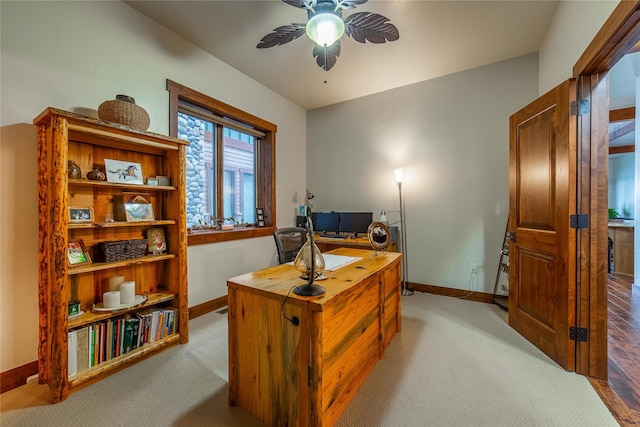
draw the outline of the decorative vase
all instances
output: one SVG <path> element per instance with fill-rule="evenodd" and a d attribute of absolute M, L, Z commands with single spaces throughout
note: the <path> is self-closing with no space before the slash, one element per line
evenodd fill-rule
<path fill-rule="evenodd" d="M 298 253 L 294 261 L 294 267 L 302 273 L 301 278 L 305 279 L 309 279 L 311 272 L 312 258 L 311 254 L 313 250 L 314 279 L 320 277 L 325 267 L 325 261 L 319 249 L 315 244 L 311 245 L 311 240 L 307 232 L 307 239 L 306 241 Z"/>
<path fill-rule="evenodd" d="M 125 125 L 134 129 L 143 130 L 147 130 L 150 124 L 150 119 L 148 113 L 141 107 L 135 104 L 135 99 L 126 95 L 117 95 L 115 100 L 109 100 L 102 103 L 98 108 L 98 117 L 102 120 L 109 121 Z"/>
<path fill-rule="evenodd" d="M 92 180 L 99 181 L 103 181 L 107 178 L 106 177 L 105 173 L 100 170 L 99 168 L 94 166 L 92 170 L 87 173 L 87 179 Z"/>
<path fill-rule="evenodd" d="M 81 179 L 82 177 L 82 173 L 80 167 L 72 160 L 68 160 L 68 178 L 75 179 Z"/>

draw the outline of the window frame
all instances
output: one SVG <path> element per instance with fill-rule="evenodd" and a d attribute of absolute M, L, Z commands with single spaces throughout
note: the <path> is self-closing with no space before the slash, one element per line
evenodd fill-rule
<path fill-rule="evenodd" d="M 169 96 L 169 136 L 178 137 L 178 114 L 180 101 L 200 107 L 218 116 L 228 118 L 248 125 L 266 134 L 257 145 L 256 184 L 256 206 L 264 208 L 265 216 L 265 227 L 236 227 L 232 230 L 209 230 L 188 234 L 188 245 L 193 245 L 235 240 L 272 235 L 276 228 L 276 183 L 275 179 L 276 155 L 276 138 L 277 126 L 267 121 L 168 79 L 166 79 L 166 86 Z M 221 184 L 222 171 L 217 170 L 216 184 Z M 182 159 L 182 167 L 186 168 L 186 159 Z"/>

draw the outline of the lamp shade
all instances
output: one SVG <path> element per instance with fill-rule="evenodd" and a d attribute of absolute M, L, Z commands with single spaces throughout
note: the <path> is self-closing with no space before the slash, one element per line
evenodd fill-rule
<path fill-rule="evenodd" d="M 340 17 L 332 13 L 319 13 L 309 19 L 306 26 L 306 30 L 308 37 L 320 46 L 330 46 L 343 36 L 345 29 L 344 23 Z"/>
<path fill-rule="evenodd" d="M 395 178 L 397 183 L 402 183 L 403 179 L 403 169 L 395 169 L 394 172 Z"/>

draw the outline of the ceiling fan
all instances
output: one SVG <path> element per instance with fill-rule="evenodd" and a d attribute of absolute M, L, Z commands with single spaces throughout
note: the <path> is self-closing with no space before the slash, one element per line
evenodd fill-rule
<path fill-rule="evenodd" d="M 313 55 L 316 59 L 317 64 L 327 72 L 334 66 L 341 52 L 340 39 L 344 34 L 361 43 L 369 42 L 378 44 L 398 40 L 399 36 L 398 29 L 390 23 L 388 18 L 376 13 L 365 12 L 353 13 L 342 20 L 342 11 L 346 9 L 354 9 L 357 5 L 364 4 L 368 0 L 281 0 L 287 4 L 302 9 L 307 9 L 308 20 L 307 24 L 299 23 L 294 23 L 278 27 L 262 38 L 256 48 L 268 48 L 291 42 L 306 33 L 310 39 L 316 43 L 313 50 Z"/>

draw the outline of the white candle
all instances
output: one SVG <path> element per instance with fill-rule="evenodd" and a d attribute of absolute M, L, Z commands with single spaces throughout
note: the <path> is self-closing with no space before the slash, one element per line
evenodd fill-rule
<path fill-rule="evenodd" d="M 129 281 L 127 282 L 123 282 L 120 286 L 120 304 L 131 304 L 135 302 L 135 281 Z"/>
<path fill-rule="evenodd" d="M 124 276 L 118 275 L 109 278 L 109 291 L 116 291 L 120 290 L 120 286 L 124 281 L 125 280 Z"/>
<path fill-rule="evenodd" d="M 110 292 L 105 292 L 103 295 L 103 307 L 106 308 L 114 308 L 119 306 L 120 304 L 120 291 L 108 291 Z"/>

